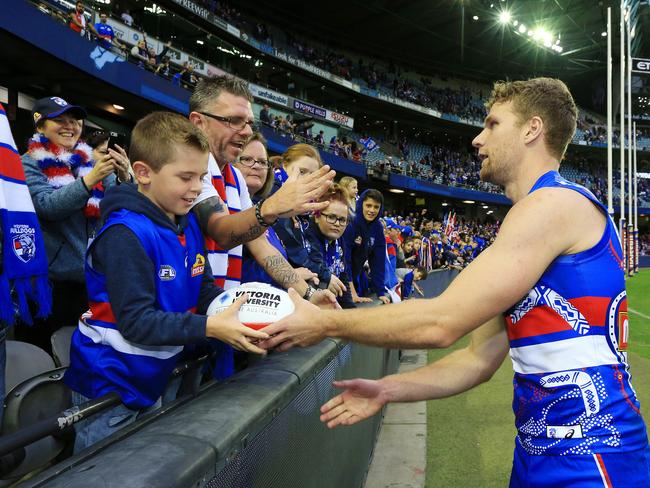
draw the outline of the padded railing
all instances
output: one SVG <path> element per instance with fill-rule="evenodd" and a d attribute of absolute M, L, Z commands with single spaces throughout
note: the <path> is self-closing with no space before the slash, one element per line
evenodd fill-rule
<path fill-rule="evenodd" d="M 196 397 L 169 405 L 120 431 L 86 451 L 64 461 L 27 482 L 23 486 L 71 487 L 105 486 L 154 487 L 186 487 L 195 486 L 222 487 L 358 487 L 363 485 L 381 422 L 381 415 L 351 427 L 328 430 L 319 420 L 320 406 L 337 393 L 331 384 L 334 379 L 359 377 L 376 378 L 395 372 L 398 365 L 398 351 L 376 348 L 327 339 L 317 345 L 284 353 L 271 353 L 227 381 L 201 389 Z M 457 272 L 446 270 L 431 274 L 424 285 L 433 292 L 440 293 Z"/>

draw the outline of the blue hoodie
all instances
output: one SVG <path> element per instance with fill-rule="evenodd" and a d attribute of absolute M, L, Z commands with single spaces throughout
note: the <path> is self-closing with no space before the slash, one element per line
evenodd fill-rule
<path fill-rule="evenodd" d="M 356 203 L 355 217 L 347 228 L 343 236 L 345 244 L 346 267 L 351 273 L 351 279 L 359 296 L 364 296 L 366 292 L 365 286 L 362 286 L 364 273 L 363 268 L 364 263 L 368 261 L 370 268 L 371 289 L 379 296 L 385 295 L 384 283 L 385 279 L 386 244 L 383 227 L 379 219 L 384 210 L 383 203 L 375 219 L 369 222 L 363 217 L 362 205 L 368 190 L 361 194 Z"/>

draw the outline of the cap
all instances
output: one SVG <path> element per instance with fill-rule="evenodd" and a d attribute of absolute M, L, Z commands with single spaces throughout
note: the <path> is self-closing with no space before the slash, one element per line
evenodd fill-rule
<path fill-rule="evenodd" d="M 408 226 L 403 226 L 401 234 L 408 237 L 413 235 L 413 231 L 412 227 Z"/>
<path fill-rule="evenodd" d="M 398 225 L 394 220 L 390 218 L 386 218 L 385 221 L 385 225 L 387 229 L 399 229 L 400 231 L 403 229 L 402 226 Z"/>
<path fill-rule="evenodd" d="M 32 111 L 33 121 L 36 125 L 41 119 L 49 119 L 57 117 L 62 114 L 70 111 L 75 118 L 80 119 L 85 119 L 87 116 L 86 110 L 81 107 L 76 105 L 72 105 L 60 97 L 48 97 L 39 99 L 35 103 Z"/>

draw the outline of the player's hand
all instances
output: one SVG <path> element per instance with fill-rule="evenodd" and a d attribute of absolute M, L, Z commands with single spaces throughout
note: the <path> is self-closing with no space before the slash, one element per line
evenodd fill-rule
<path fill-rule="evenodd" d="M 265 349 L 277 348 L 281 352 L 286 351 L 295 346 L 303 347 L 315 344 L 325 339 L 325 324 L 324 313 L 315 305 L 303 299 L 294 288 L 289 288 L 288 293 L 294 305 L 295 309 L 293 313 L 277 322 L 269 325 L 259 331 L 271 336 L 268 340 L 260 341 L 259 346 Z"/>
<path fill-rule="evenodd" d="M 255 330 L 244 325 L 239 321 L 238 314 L 240 308 L 248 299 L 248 294 L 244 294 L 236 300 L 224 311 L 215 315 L 209 316 L 206 325 L 206 336 L 214 338 L 226 343 L 239 350 L 264 355 L 267 351 L 257 346 L 252 342 L 269 339 L 269 335 L 264 332 Z"/>
<path fill-rule="evenodd" d="M 378 298 L 382 303 L 383 304 L 390 304 L 391 302 L 390 298 L 384 295 L 380 296 Z"/>
<path fill-rule="evenodd" d="M 264 202 L 261 211 L 264 219 L 286 218 L 310 212 L 323 210 L 329 205 L 329 201 L 316 202 L 329 188 L 336 173 L 326 165 L 313 173 L 301 176 L 297 164 L 286 181 L 275 193 Z"/>
<path fill-rule="evenodd" d="M 322 406 L 320 420 L 327 424 L 328 429 L 343 425 L 352 425 L 378 413 L 387 402 L 380 381 L 361 379 L 352 379 L 354 380 L 336 381 L 332 382 L 334 386 L 345 390 Z"/>
<path fill-rule="evenodd" d="M 341 308 L 337 300 L 335 295 L 330 291 L 326 289 L 315 291 L 311 298 L 310 298 L 309 302 L 317 306 L 322 309 L 339 309 Z"/>
<path fill-rule="evenodd" d="M 342 296 L 347 289 L 345 285 L 338 277 L 331 273 L 330 281 L 327 289 L 337 296 Z"/>

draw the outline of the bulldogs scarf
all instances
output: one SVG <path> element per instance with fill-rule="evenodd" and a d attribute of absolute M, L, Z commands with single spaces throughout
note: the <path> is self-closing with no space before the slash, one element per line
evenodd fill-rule
<path fill-rule="evenodd" d="M 60 188 L 74 182 L 77 178 L 82 178 L 93 169 L 92 150 L 87 144 L 79 141 L 71 152 L 64 149 L 54 144 L 42 134 L 36 133 L 30 140 L 28 144 L 28 153 L 38 164 L 40 169 L 47 178 L 50 185 L 55 189 Z M 103 182 L 99 181 L 90 191 L 90 196 L 84 209 L 84 215 L 91 220 L 98 220 L 100 215 L 99 204 L 104 195 Z"/>
<path fill-rule="evenodd" d="M 38 221 L 25 179 L 22 163 L 14 142 L 4 108 L 0 104 L 0 228 L 2 243 L 0 278 L 0 322 L 9 325 L 14 323 L 16 312 L 12 298 L 12 291 L 15 298 L 19 316 L 26 323 L 33 324 L 28 304 L 28 299 L 38 304 L 37 317 L 45 317 L 51 313 L 51 291 L 47 280 L 48 266 L 44 243 Z"/>

